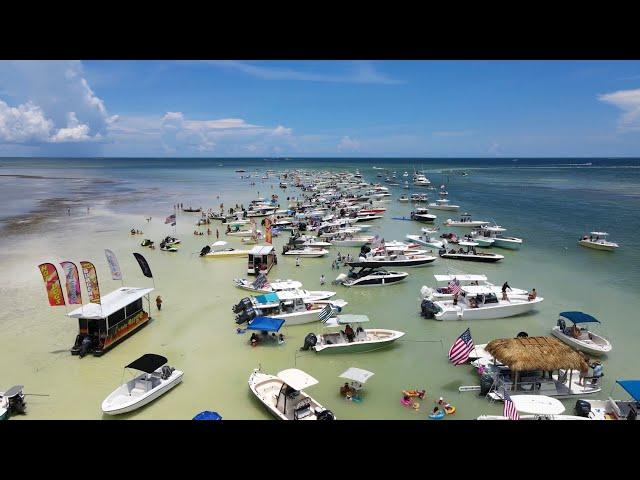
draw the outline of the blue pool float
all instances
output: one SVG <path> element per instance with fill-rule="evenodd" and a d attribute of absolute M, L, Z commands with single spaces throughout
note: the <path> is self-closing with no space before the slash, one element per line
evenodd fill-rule
<path fill-rule="evenodd" d="M 435 414 L 429 414 L 429 418 L 437 420 L 444 418 L 446 414 L 445 413 L 445 412 L 440 410 Z"/>

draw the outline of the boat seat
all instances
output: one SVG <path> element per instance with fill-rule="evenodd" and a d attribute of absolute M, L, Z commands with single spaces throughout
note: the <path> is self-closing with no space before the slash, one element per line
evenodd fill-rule
<path fill-rule="evenodd" d="M 146 390 L 145 389 L 137 388 L 138 387 L 134 388 L 130 391 L 130 395 L 135 396 L 140 396 L 145 394 L 146 392 Z"/>
<path fill-rule="evenodd" d="M 134 389 L 131 391 L 135 390 L 139 390 L 143 392 L 144 393 L 147 391 L 148 387 L 148 385 L 146 381 L 138 380 L 137 379 L 134 385 Z"/>

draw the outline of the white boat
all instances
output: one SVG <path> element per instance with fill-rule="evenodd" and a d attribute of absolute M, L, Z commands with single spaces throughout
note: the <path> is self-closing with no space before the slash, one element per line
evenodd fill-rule
<path fill-rule="evenodd" d="M 349 235 L 342 235 L 337 237 L 332 238 L 331 243 L 336 246 L 347 247 L 359 247 L 372 242 L 374 238 L 373 236 L 367 236 L 359 235 L 361 236 Z"/>
<path fill-rule="evenodd" d="M 258 369 L 254 369 L 248 380 L 248 384 L 251 391 L 276 418 L 282 420 L 335 420 L 333 413 L 307 394 L 303 390 L 319 383 L 316 379 L 301 370 L 295 369 L 287 369 L 280 372 L 276 376 L 263 373 Z"/>
<path fill-rule="evenodd" d="M 398 200 L 400 202 L 407 203 L 409 201 L 409 197 L 405 194 L 404 194 L 400 196 Z"/>
<path fill-rule="evenodd" d="M 369 322 L 369 318 L 365 315 L 338 315 L 338 316 L 330 318 L 323 323 L 323 328 L 336 329 L 345 328 L 346 325 L 356 325 L 357 327 L 350 338 L 342 331 L 328 333 L 308 334 L 305 338 L 304 345 L 300 350 L 308 350 L 310 347 L 319 353 L 324 352 L 334 353 L 353 352 L 364 352 L 376 350 L 385 347 L 406 334 L 404 332 L 386 329 L 377 328 L 373 329 L 364 329 L 359 326 L 363 323 Z"/>
<path fill-rule="evenodd" d="M 479 243 L 483 246 L 481 242 L 488 242 L 490 246 L 515 250 L 520 248 L 523 242 L 521 238 L 503 236 L 503 233 L 506 229 L 498 225 L 492 226 L 482 226 L 475 229 L 471 233 L 475 241 Z"/>
<path fill-rule="evenodd" d="M 502 297 L 502 287 L 489 282 L 486 275 L 478 274 L 470 274 L 460 273 L 458 274 L 435 274 L 434 277 L 436 281 L 437 287 L 433 289 L 427 286 L 423 286 L 420 291 L 421 298 L 433 300 L 452 300 L 454 295 L 450 285 L 451 282 L 455 282 L 462 286 L 473 285 L 480 285 L 492 291 L 497 296 Z M 523 289 L 509 287 L 506 295 L 528 296 L 528 291 Z"/>
<path fill-rule="evenodd" d="M 299 292 L 286 290 L 244 298 L 232 308 L 236 316 L 236 324 L 242 324 L 260 316 L 268 316 L 285 320 L 287 326 L 309 323 L 320 320 L 327 312 L 326 307 L 329 306 L 337 311 L 346 306 L 348 302 L 340 299 L 332 300 L 310 300 L 302 296 Z"/>
<path fill-rule="evenodd" d="M 453 248 L 447 251 L 445 247 L 439 251 L 440 257 L 449 259 L 488 263 L 494 263 L 505 258 L 503 255 L 476 251 L 475 247 L 479 246 L 478 242 L 460 241 L 458 244 L 461 248 L 458 251 Z M 466 247 L 465 251 L 462 247 Z"/>
<path fill-rule="evenodd" d="M 216 241 L 212 245 L 203 247 L 200 253 L 200 256 L 206 258 L 218 258 L 241 257 L 247 257 L 250 251 L 251 250 L 239 250 L 232 248 L 226 246 L 228 242 L 222 241 Z"/>
<path fill-rule="evenodd" d="M 544 300 L 541 296 L 529 301 L 528 296 L 511 294 L 508 300 L 503 300 L 490 288 L 483 286 L 468 285 L 460 287 L 461 291 L 457 302 L 445 300 L 432 302 L 439 310 L 434 319 L 443 321 L 450 320 L 469 320 L 506 318 L 522 314 L 531 311 Z"/>
<path fill-rule="evenodd" d="M 417 235 L 407 234 L 406 238 L 412 242 L 422 245 L 440 249 L 445 248 L 448 244 L 445 239 L 440 239 L 430 234 L 423 233 L 422 235 Z"/>
<path fill-rule="evenodd" d="M 610 396 L 605 400 L 591 400 L 581 399 L 577 401 L 575 406 L 576 414 L 594 420 L 636 420 L 638 411 L 640 410 L 640 380 L 617 380 L 616 383 L 624 389 L 632 398 L 629 400 L 615 400 Z"/>
<path fill-rule="evenodd" d="M 455 205 L 450 203 L 449 199 L 439 199 L 432 203 L 428 203 L 427 207 L 434 210 L 453 211 L 458 211 L 460 207 L 459 205 Z"/>
<path fill-rule="evenodd" d="M 562 415 L 565 410 L 564 406 L 560 401 L 555 398 L 543 395 L 510 395 L 511 399 L 514 405 L 514 408 L 518 411 L 520 420 L 589 420 L 591 419 L 580 416 L 568 415 Z M 492 415 L 482 415 L 477 418 L 479 420 L 508 420 L 506 416 Z M 521 412 L 526 415 L 520 415 Z"/>
<path fill-rule="evenodd" d="M 552 335 L 577 350 L 582 351 L 591 355 L 598 356 L 609 353 L 612 349 L 612 345 L 606 338 L 591 331 L 585 327 L 581 328 L 577 326 L 589 323 L 601 323 L 597 319 L 592 316 L 582 312 L 572 311 L 561 312 L 557 324 L 552 330 Z M 564 319 L 568 320 L 574 324 L 573 328 L 568 328 Z"/>
<path fill-rule="evenodd" d="M 328 254 L 329 252 L 328 250 L 320 248 L 312 248 L 307 247 L 303 248 L 299 248 L 291 249 L 285 252 L 284 255 L 304 257 L 311 258 L 318 257 L 322 257 Z"/>
<path fill-rule="evenodd" d="M 413 177 L 413 184 L 416 186 L 422 186 L 427 187 L 431 185 L 431 182 L 427 179 L 425 175 L 421 174 L 415 173 Z"/>
<path fill-rule="evenodd" d="M 276 280 L 270 283 L 266 281 L 266 277 L 259 276 L 256 280 L 252 282 L 246 279 L 234 279 L 234 283 L 236 287 L 259 294 L 285 291 L 289 291 L 300 296 L 307 301 L 325 300 L 334 296 L 337 292 L 329 291 L 311 291 L 302 289 L 302 283 L 297 281 L 289 280 Z"/>
<path fill-rule="evenodd" d="M 343 273 L 338 276 L 334 282 L 339 283 L 347 287 L 380 286 L 395 284 L 404 280 L 410 275 L 406 272 L 387 271 L 381 268 L 361 268 L 357 272 L 352 268 L 348 274 Z"/>
<path fill-rule="evenodd" d="M 460 220 L 456 220 L 448 219 L 444 222 L 445 225 L 450 227 L 465 228 L 473 228 L 489 224 L 491 222 L 485 221 L 473 220 L 469 214 L 465 213 L 466 214 L 462 214 Z"/>
<path fill-rule="evenodd" d="M 222 223 L 222 225 L 227 225 L 231 227 L 232 228 L 238 227 L 251 223 L 251 221 L 247 219 L 235 219 L 237 220 L 233 220 L 227 221 Z"/>
<path fill-rule="evenodd" d="M 605 232 L 590 232 L 589 236 L 586 235 L 581 238 L 578 243 L 583 246 L 589 248 L 598 250 L 609 251 L 613 251 L 620 247 L 617 243 L 606 240 L 606 238 L 609 234 Z"/>
<path fill-rule="evenodd" d="M 373 255 L 370 253 L 365 256 L 361 256 L 356 260 L 346 264 L 352 267 L 364 267 L 368 268 L 387 267 L 418 267 L 425 266 L 435 261 L 437 257 L 425 255 L 406 255 L 402 253 L 398 254 L 391 254 Z"/>
<path fill-rule="evenodd" d="M 247 237 L 251 237 L 257 234 L 256 233 L 255 231 L 251 229 L 248 230 L 239 230 L 226 232 L 224 233 L 228 236 Z"/>
<path fill-rule="evenodd" d="M 417 207 L 416 210 L 411 212 L 410 217 L 413 220 L 421 222 L 427 222 L 432 223 L 438 216 L 429 213 L 427 208 Z"/>
<path fill-rule="evenodd" d="M 144 372 L 120 386 L 109 395 L 102 403 L 102 411 L 109 415 L 115 415 L 133 411 L 151 402 L 167 392 L 182 381 L 183 372 L 167 365 L 167 358 L 154 354 L 146 354 L 124 367 Z"/>

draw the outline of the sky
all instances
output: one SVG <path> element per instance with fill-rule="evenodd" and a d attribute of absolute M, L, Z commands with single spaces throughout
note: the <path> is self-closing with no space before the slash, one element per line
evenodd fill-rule
<path fill-rule="evenodd" d="M 640 156 L 640 61 L 236 61 L 0 61 L 0 156 L 203 157 L 575 157 Z"/>

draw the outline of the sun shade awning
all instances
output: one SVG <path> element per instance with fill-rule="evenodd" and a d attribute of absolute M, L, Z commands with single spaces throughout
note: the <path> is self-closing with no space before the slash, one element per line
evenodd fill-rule
<path fill-rule="evenodd" d="M 105 318 L 153 291 L 153 288 L 144 288 L 122 287 L 100 298 L 101 304 L 92 303 L 88 303 L 68 313 L 68 317 L 77 318 L 98 319 Z"/>
<path fill-rule="evenodd" d="M 129 364 L 124 368 L 129 368 L 141 371 L 148 373 L 151 373 L 168 362 L 167 358 L 163 356 L 149 353 L 150 354 L 145 354 Z"/>
<path fill-rule="evenodd" d="M 565 318 L 575 324 L 582 323 L 599 323 L 601 322 L 592 316 L 582 312 L 574 311 L 568 311 L 566 312 L 561 312 L 560 316 Z"/>
<path fill-rule="evenodd" d="M 617 383 L 626 391 L 631 395 L 634 400 L 640 402 L 640 380 L 619 380 L 615 383 Z"/>
<path fill-rule="evenodd" d="M 353 367 L 351 367 L 347 370 L 338 376 L 342 378 L 358 382 L 362 384 L 366 383 L 366 381 L 374 375 L 374 373 L 366 370 Z"/>
<path fill-rule="evenodd" d="M 267 317 L 260 316 L 255 318 L 248 323 L 247 330 L 253 330 L 275 332 L 279 331 L 282 326 L 286 320 L 277 318 Z"/>
<path fill-rule="evenodd" d="M 23 385 L 16 385 L 6 391 L 3 395 L 4 397 L 11 398 L 21 393 L 24 387 Z"/>
<path fill-rule="evenodd" d="M 308 374 L 303 371 L 298 369 L 293 368 L 291 369 L 284 370 L 278 373 L 277 377 L 285 383 L 295 390 L 300 391 L 311 386 L 318 384 L 319 382 Z"/>

